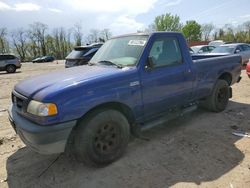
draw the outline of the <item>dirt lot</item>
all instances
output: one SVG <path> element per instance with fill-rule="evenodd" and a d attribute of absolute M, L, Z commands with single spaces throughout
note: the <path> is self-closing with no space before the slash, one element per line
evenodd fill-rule
<path fill-rule="evenodd" d="M 229 104 L 228 108 L 223 113 L 213 113 L 202 110 L 198 110 L 187 116 L 157 127 L 143 133 L 143 136 L 150 140 L 134 139 L 130 143 L 126 153 L 120 160 L 104 168 L 98 169 L 87 167 L 75 161 L 73 157 L 68 157 L 64 154 L 60 156 L 52 166 L 48 167 L 57 157 L 57 155 L 48 156 L 40 155 L 25 147 L 19 138 L 12 129 L 8 121 L 8 113 L 4 110 L 9 108 L 10 100 L 10 94 L 13 87 L 19 81 L 32 76 L 56 70 L 64 69 L 63 63 L 29 64 L 23 64 L 22 69 L 15 74 L 0 73 L 0 187 L 24 188 L 31 187 L 85 187 L 90 188 L 95 187 L 120 188 L 124 187 L 137 188 L 145 188 L 149 187 L 156 188 L 179 187 L 227 187 L 231 188 L 244 187 L 250 187 L 250 138 L 243 138 L 232 135 L 232 131 L 237 128 L 244 131 L 250 132 L 250 80 L 243 71 L 242 74 L 243 78 L 240 83 L 233 86 L 234 95 Z"/>

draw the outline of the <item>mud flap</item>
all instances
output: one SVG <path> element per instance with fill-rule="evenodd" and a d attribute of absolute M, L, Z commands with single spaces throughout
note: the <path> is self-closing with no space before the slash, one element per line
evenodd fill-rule
<path fill-rule="evenodd" d="M 232 98 L 232 89 L 233 88 L 229 87 L 229 98 Z"/>

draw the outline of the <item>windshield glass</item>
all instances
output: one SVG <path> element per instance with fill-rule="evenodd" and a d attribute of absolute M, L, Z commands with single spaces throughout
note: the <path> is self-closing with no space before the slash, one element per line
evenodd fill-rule
<path fill-rule="evenodd" d="M 190 48 L 195 52 L 193 53 L 198 53 L 198 51 L 202 48 L 199 46 L 194 46 Z"/>
<path fill-rule="evenodd" d="M 125 66 L 132 66 L 136 65 L 139 58 L 146 43 L 148 39 L 148 36 L 142 36 L 136 35 L 134 36 L 129 36 L 111 39 L 106 42 L 105 43 L 97 52 L 90 61 L 92 63 L 96 63 L 104 61 L 109 61 L 113 63 L 124 67 Z"/>
<path fill-rule="evenodd" d="M 212 53 L 228 53 L 233 54 L 234 52 L 235 46 L 218 46 L 220 47 L 216 47 L 213 51 L 212 49 Z"/>
<path fill-rule="evenodd" d="M 67 59 L 74 59 L 84 57 L 84 54 L 88 52 L 90 49 L 91 48 L 85 48 L 87 49 L 82 49 L 78 50 L 74 49 L 66 58 Z"/>

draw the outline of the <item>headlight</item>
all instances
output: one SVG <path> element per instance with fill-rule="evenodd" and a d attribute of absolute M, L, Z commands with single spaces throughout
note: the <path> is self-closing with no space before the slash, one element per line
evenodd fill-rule
<path fill-rule="evenodd" d="M 49 116 L 56 115 L 58 113 L 57 110 L 57 106 L 55 104 L 51 103 L 42 103 L 37 101 L 31 100 L 28 105 L 27 110 L 27 112 L 38 116 Z"/>

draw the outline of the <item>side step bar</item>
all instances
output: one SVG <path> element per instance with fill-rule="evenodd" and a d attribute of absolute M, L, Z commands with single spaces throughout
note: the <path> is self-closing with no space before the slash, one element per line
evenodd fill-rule
<path fill-rule="evenodd" d="M 198 107 L 196 104 L 185 108 L 184 108 L 181 110 L 173 112 L 171 112 L 167 114 L 161 118 L 158 119 L 153 121 L 148 122 L 145 124 L 141 126 L 141 131 L 147 130 L 158 125 L 164 124 L 165 123 L 169 121 L 177 118 L 191 112 L 195 111 Z"/>

